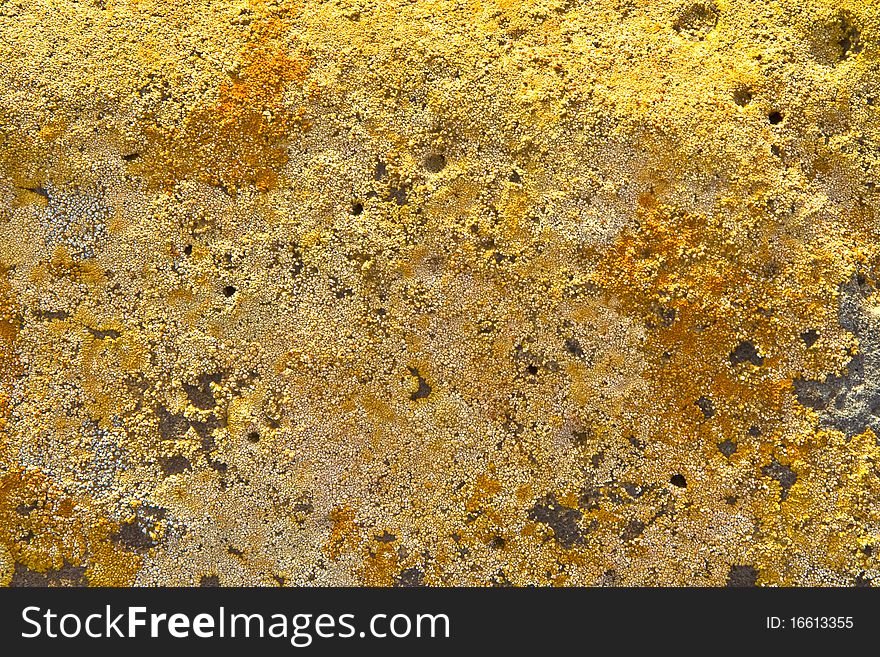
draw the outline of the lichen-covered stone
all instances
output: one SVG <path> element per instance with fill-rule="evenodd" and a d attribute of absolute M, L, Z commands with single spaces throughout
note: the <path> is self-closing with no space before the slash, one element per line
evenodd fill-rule
<path fill-rule="evenodd" d="M 874 0 L 447 1 L 147 0 L 134 3 L 23 0 L 0 9 L 0 585 L 832 585 L 869 584 L 879 576 L 880 295 L 880 5 Z"/>

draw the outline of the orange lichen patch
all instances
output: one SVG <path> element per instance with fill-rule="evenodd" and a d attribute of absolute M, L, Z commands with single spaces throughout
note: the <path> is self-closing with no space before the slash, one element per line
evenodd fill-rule
<path fill-rule="evenodd" d="M 150 143 L 142 169 L 150 175 L 159 175 L 163 184 L 172 184 L 179 180 L 193 178 L 231 191 L 243 185 L 252 184 L 264 192 L 276 184 L 278 171 L 288 160 L 287 143 L 310 126 L 303 107 L 292 109 L 284 99 L 289 84 L 303 85 L 311 64 L 309 55 L 289 55 L 289 46 L 283 42 L 283 24 L 277 20 L 265 20 L 254 25 L 254 36 L 240 54 L 238 67 L 228 72 L 231 79 L 220 84 L 214 103 L 197 105 L 180 125 L 169 129 L 153 124 L 145 130 Z"/>
<path fill-rule="evenodd" d="M 466 511 L 470 513 L 474 513 L 478 511 L 501 490 L 501 483 L 496 479 L 482 474 L 478 476 L 473 488 L 473 493 L 467 501 L 465 507 Z"/>
<path fill-rule="evenodd" d="M 17 368 L 14 349 L 15 342 L 20 328 L 20 321 L 18 317 L 16 300 L 11 286 L 6 277 L 8 271 L 0 265 L 0 383 L 13 374 Z"/>
<path fill-rule="evenodd" d="M 104 519 L 99 519 L 90 529 L 90 556 L 85 574 L 90 586 L 132 586 L 144 560 L 141 556 L 128 551 L 114 542 L 111 537 L 119 530 L 118 524 L 110 522 Z"/>
<path fill-rule="evenodd" d="M 118 528 L 116 524 L 98 517 L 88 505 L 67 497 L 43 472 L 32 470 L 14 470 L 0 479 L 0 544 L 15 562 L 36 573 L 58 570 L 67 565 L 77 566 L 89 564 L 87 572 L 96 573 L 95 585 L 130 586 L 141 564 L 141 558 L 112 543 L 111 536 Z"/>
<path fill-rule="evenodd" d="M 331 530 L 323 549 L 326 554 L 332 558 L 337 558 L 346 552 L 355 549 L 360 541 L 360 531 L 355 521 L 355 513 L 353 509 L 346 507 L 336 507 L 330 512 Z"/>
<path fill-rule="evenodd" d="M 366 557 L 363 562 L 361 579 L 364 586 L 385 587 L 393 585 L 396 576 L 400 569 L 398 555 L 395 546 L 390 542 L 374 542 L 368 548 Z"/>
<path fill-rule="evenodd" d="M 629 315 L 647 328 L 647 339 L 643 346 L 644 374 L 652 393 L 647 397 L 631 397 L 633 416 L 660 415 L 656 438 L 677 444 L 705 432 L 708 420 L 724 435 L 741 435 L 751 426 L 760 423 L 765 434 L 776 430 L 791 394 L 791 379 L 807 372 L 821 377 L 823 367 L 843 365 L 847 352 L 830 345 L 851 343 L 851 337 L 837 325 L 835 287 L 848 277 L 849 266 L 846 251 L 831 252 L 820 245 L 805 243 L 776 245 L 773 225 L 747 219 L 733 231 L 718 219 L 682 212 L 643 198 L 638 227 L 625 232 L 602 258 L 592 279 L 614 299 L 618 299 Z M 832 339 L 806 364 L 799 333 L 814 325 L 825 327 Z"/>
<path fill-rule="evenodd" d="M 5 460 L 8 447 L 7 432 L 10 411 L 9 404 L 9 386 L 14 376 L 19 373 L 20 367 L 16 356 L 15 345 L 20 329 L 20 322 L 14 292 L 6 276 L 9 271 L 0 265 L 0 463 Z"/>

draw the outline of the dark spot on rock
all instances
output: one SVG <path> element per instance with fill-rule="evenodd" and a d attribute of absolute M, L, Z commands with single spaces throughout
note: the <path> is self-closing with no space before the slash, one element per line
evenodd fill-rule
<path fill-rule="evenodd" d="M 189 420 L 182 415 L 170 413 L 166 408 L 160 405 L 156 409 L 156 414 L 159 420 L 158 425 L 159 432 L 161 440 L 175 440 L 180 438 L 186 433 L 190 426 Z"/>
<path fill-rule="evenodd" d="M 23 564 L 16 562 L 14 566 L 14 571 L 9 586 L 14 587 L 42 588 L 51 587 L 88 587 L 88 580 L 86 576 L 86 566 L 74 566 L 65 559 L 60 569 L 49 569 L 43 573 L 31 569 Z"/>
<path fill-rule="evenodd" d="M 566 351 L 572 355 L 578 357 L 583 357 L 585 352 L 577 340 L 573 338 L 568 338 L 570 339 L 566 339 L 564 343 Z"/>
<path fill-rule="evenodd" d="M 364 208 L 362 203 L 358 202 L 357 202 L 352 205 L 351 213 L 356 216 L 361 214 L 362 213 Z"/>
<path fill-rule="evenodd" d="M 118 331 L 111 329 L 100 330 L 87 327 L 87 329 L 91 335 L 97 339 L 118 339 L 122 334 Z"/>
<path fill-rule="evenodd" d="M 38 320 L 45 321 L 61 321 L 69 319 L 70 315 L 68 312 L 62 311 L 57 311 L 35 310 L 34 315 Z"/>
<path fill-rule="evenodd" d="M 670 477 L 669 483 L 677 487 L 684 488 L 688 485 L 685 478 L 682 474 L 675 474 Z"/>
<path fill-rule="evenodd" d="M 241 550 L 232 546 L 228 546 L 227 548 L 227 552 L 231 555 L 240 557 L 244 555 L 244 552 Z"/>
<path fill-rule="evenodd" d="M 555 495 L 550 493 L 532 507 L 529 511 L 528 516 L 530 520 L 545 524 L 553 530 L 555 540 L 563 547 L 567 549 L 577 544 L 582 544 L 584 539 L 582 530 L 578 523 L 583 514 L 579 510 L 565 506 L 557 502 Z"/>
<path fill-rule="evenodd" d="M 174 455 L 170 457 L 159 457 L 158 460 L 159 465 L 166 477 L 176 474 L 180 474 L 187 470 L 191 470 L 191 463 L 187 458 L 181 455 Z"/>
<path fill-rule="evenodd" d="M 222 381 L 222 375 L 218 373 L 201 374 L 195 385 L 185 383 L 181 385 L 192 405 L 201 410 L 209 410 L 215 407 L 217 403 L 211 387 L 211 383 L 218 384 Z"/>
<path fill-rule="evenodd" d="M 132 153 L 130 153 L 122 156 L 122 159 L 127 162 L 130 162 L 140 157 L 140 154 L 136 152 Z"/>
<path fill-rule="evenodd" d="M 423 586 L 424 573 L 418 567 L 411 567 L 402 571 L 396 579 L 395 585 L 399 587 L 419 587 Z"/>
<path fill-rule="evenodd" d="M 725 439 L 717 445 L 719 451 L 725 456 L 730 456 L 737 451 L 737 444 L 729 439 Z"/>
<path fill-rule="evenodd" d="M 696 400 L 695 404 L 701 411 L 706 419 L 712 418 L 716 413 L 714 405 L 710 399 L 704 396 L 702 396 Z"/>
<path fill-rule="evenodd" d="M 227 285 L 222 290 L 223 294 L 226 298 L 230 298 L 237 292 L 237 288 L 231 285 Z"/>
<path fill-rule="evenodd" d="M 783 115 L 778 111 L 772 111 L 768 116 L 768 120 L 771 125 L 776 125 L 780 124 L 783 120 Z"/>
<path fill-rule="evenodd" d="M 140 508 L 144 515 L 148 516 L 151 518 L 158 520 L 164 519 L 166 517 L 167 511 L 165 508 L 153 505 L 144 505 L 140 507 Z"/>
<path fill-rule="evenodd" d="M 111 539 L 120 544 L 131 551 L 140 552 L 146 551 L 155 544 L 136 520 L 131 523 L 122 524 L 117 532 L 111 536 Z"/>
<path fill-rule="evenodd" d="M 730 353 L 729 358 L 731 365 L 735 366 L 744 362 L 748 362 L 756 366 L 761 366 L 764 362 L 764 358 L 759 355 L 754 344 L 749 341 L 743 341 Z"/>
<path fill-rule="evenodd" d="M 219 575 L 202 575 L 199 581 L 199 587 L 220 587 Z"/>
<path fill-rule="evenodd" d="M 747 105 L 752 101 L 753 95 L 749 89 L 745 88 L 740 88 L 734 91 L 733 96 L 734 101 L 738 106 L 743 107 Z"/>
<path fill-rule="evenodd" d="M 855 587 L 872 587 L 872 579 L 867 577 L 865 571 L 861 571 L 856 577 L 854 583 Z"/>
<path fill-rule="evenodd" d="M 677 316 L 677 313 L 675 309 L 656 304 L 653 309 L 656 313 L 661 326 L 669 328 L 673 324 Z M 654 328 L 655 324 L 651 320 L 648 323 L 649 328 Z"/>
<path fill-rule="evenodd" d="M 725 503 L 731 506 L 735 505 L 738 501 L 738 497 L 731 495 L 729 495 L 725 497 Z"/>
<path fill-rule="evenodd" d="M 187 244 L 183 249 L 183 253 L 187 256 L 191 256 L 193 249 L 193 245 L 191 244 Z"/>
<path fill-rule="evenodd" d="M 520 174 L 515 170 L 514 170 L 510 173 L 508 178 L 510 182 L 515 183 L 520 183 L 522 179 Z"/>
<path fill-rule="evenodd" d="M 752 437 L 757 437 L 761 435 L 762 433 L 760 427 L 756 426 L 751 426 L 748 430 L 748 435 Z"/>
<path fill-rule="evenodd" d="M 600 508 L 601 492 L 599 488 L 589 487 L 582 491 L 578 501 L 578 505 L 585 510 L 595 510 Z"/>
<path fill-rule="evenodd" d="M 815 329 L 811 329 L 799 334 L 802 340 L 806 346 L 808 348 L 812 347 L 817 341 L 819 336 L 817 331 Z"/>
<path fill-rule="evenodd" d="M 817 411 L 826 410 L 842 390 L 846 382 L 845 378 L 830 374 L 822 381 L 815 381 L 803 379 L 795 379 L 792 383 L 797 401 L 804 406 Z M 858 354 L 850 364 L 850 372 L 853 372 L 852 365 L 855 360 L 861 361 L 861 354 Z"/>
<path fill-rule="evenodd" d="M 391 533 L 386 530 L 384 530 L 382 534 L 374 537 L 375 540 L 382 543 L 389 543 L 397 540 L 397 536 Z"/>
<path fill-rule="evenodd" d="M 228 470 L 228 465 L 224 462 L 217 460 L 213 459 L 210 457 L 206 457 L 206 460 L 210 468 L 221 474 L 225 474 Z"/>
<path fill-rule="evenodd" d="M 727 587 L 752 587 L 756 586 L 758 574 L 757 570 L 752 566 L 748 566 L 732 565 L 729 571 L 727 582 Z"/>
<path fill-rule="evenodd" d="M 258 431 L 252 431 L 248 433 L 246 437 L 249 442 L 253 443 L 257 443 L 260 439 L 260 435 Z"/>
<path fill-rule="evenodd" d="M 617 586 L 621 580 L 621 579 L 616 570 L 610 569 L 605 571 L 598 581 L 598 586 L 606 587 L 610 587 Z"/>
<path fill-rule="evenodd" d="M 15 511 L 17 515 L 26 517 L 33 511 L 38 508 L 39 504 L 36 500 L 33 503 L 27 504 L 22 503 L 16 506 Z"/>
<path fill-rule="evenodd" d="M 379 181 L 386 177 L 387 173 L 387 166 L 384 161 L 378 160 L 374 170 L 373 177 L 374 180 Z"/>
<path fill-rule="evenodd" d="M 432 173 L 437 173 L 443 170 L 446 165 L 446 157 L 442 154 L 435 153 L 428 156 L 425 161 L 425 166 L 428 171 Z"/>
<path fill-rule="evenodd" d="M 625 541 L 629 541 L 641 536 L 646 526 L 644 522 L 637 520 L 631 520 L 624 528 L 623 532 L 621 534 L 621 540 Z"/>
<path fill-rule="evenodd" d="M 396 186 L 391 186 L 386 200 L 392 200 L 399 206 L 407 205 L 407 189 L 403 186 L 398 187 Z"/>
<path fill-rule="evenodd" d="M 226 421 L 211 413 L 205 421 L 193 420 L 189 423 L 201 439 L 202 445 L 202 450 L 206 452 L 210 452 L 217 448 L 213 437 L 213 431 L 218 428 L 222 428 L 226 426 Z"/>
<path fill-rule="evenodd" d="M 416 377 L 418 382 L 418 387 L 416 391 L 410 394 L 410 398 L 412 401 L 416 401 L 420 399 L 426 398 L 432 393 L 432 388 L 422 376 L 416 368 L 410 367 L 408 369 L 412 376 Z"/>
<path fill-rule="evenodd" d="M 644 495 L 646 489 L 643 487 L 633 483 L 629 482 L 622 483 L 622 485 L 627 494 L 633 499 L 637 499 L 643 495 Z"/>
<path fill-rule="evenodd" d="M 797 477 L 796 473 L 788 466 L 779 463 L 774 456 L 770 465 L 763 466 L 761 470 L 764 475 L 772 478 L 778 481 L 781 487 L 781 501 L 785 501 L 788 496 L 789 489 L 796 483 Z"/>
<path fill-rule="evenodd" d="M 526 369 L 531 376 L 537 375 L 538 371 L 538 367 L 533 364 L 529 364 Z"/>
<path fill-rule="evenodd" d="M 491 548 L 496 549 L 502 549 L 505 547 L 506 543 L 505 539 L 500 536 L 496 536 L 491 539 L 489 544 Z"/>

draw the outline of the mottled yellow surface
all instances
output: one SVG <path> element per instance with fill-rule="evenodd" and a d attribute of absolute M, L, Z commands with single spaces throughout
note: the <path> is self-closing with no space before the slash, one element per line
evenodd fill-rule
<path fill-rule="evenodd" d="M 23 0 L 0 8 L 0 584 L 226 585 L 845 585 L 880 582 L 880 302 L 875 292 L 880 256 L 880 7 L 876 0 L 674 0 L 301 1 Z"/>

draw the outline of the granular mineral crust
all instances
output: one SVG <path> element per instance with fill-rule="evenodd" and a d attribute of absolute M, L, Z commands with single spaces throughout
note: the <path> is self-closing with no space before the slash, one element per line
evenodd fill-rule
<path fill-rule="evenodd" d="M 263 0 L 219 1 L 24 0 L 0 5 L 0 582 L 14 586 L 147 585 L 499 585 L 794 586 L 880 584 L 880 4 L 875 0 L 518 0 Z"/>

